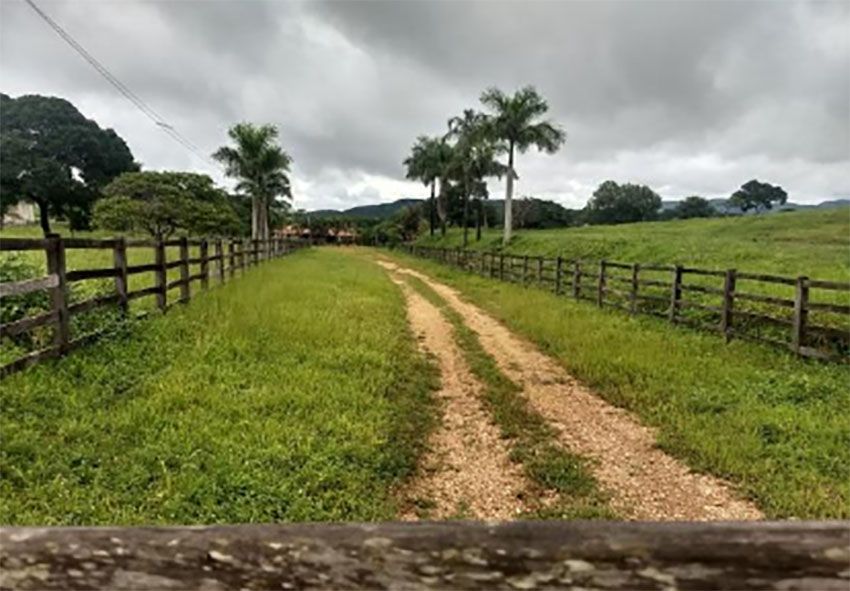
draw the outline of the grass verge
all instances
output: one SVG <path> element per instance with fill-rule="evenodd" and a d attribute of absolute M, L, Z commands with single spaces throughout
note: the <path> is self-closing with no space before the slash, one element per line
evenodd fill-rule
<path fill-rule="evenodd" d="M 120 333 L 57 361 L 46 363 L 0 381 L 0 524 L 104 525 L 392 519 L 396 513 L 391 488 L 414 469 L 433 417 L 431 391 L 436 385 L 436 370 L 417 352 L 407 326 L 403 297 L 378 266 L 328 250 L 310 250 L 254 268 L 236 280 L 212 290 L 162 316 L 127 325 Z"/>
<path fill-rule="evenodd" d="M 396 253 L 392 257 L 459 289 L 468 298 L 513 329 L 538 344 L 573 375 L 610 402 L 630 410 L 659 431 L 659 446 L 695 468 L 730 480 L 771 518 L 850 518 L 850 460 L 850 367 L 802 360 L 788 354 L 738 340 L 726 345 L 715 337 L 673 327 L 652 318 L 631 317 L 537 290 L 478 277 L 431 262 Z"/>
<path fill-rule="evenodd" d="M 553 490 L 558 496 L 553 501 L 549 501 L 525 516 L 552 519 L 570 519 L 615 518 L 614 514 L 607 505 L 607 499 L 599 489 L 586 464 L 586 460 L 555 443 L 555 433 L 545 420 L 532 410 L 522 394 L 522 389 L 500 371 L 494 359 L 483 349 L 477 336 L 463 321 L 460 315 L 448 305 L 433 289 L 416 277 L 404 276 L 404 280 L 431 303 L 438 307 L 454 328 L 456 340 L 472 372 L 484 386 L 482 397 L 505 438 L 509 440 L 512 460 L 521 463 L 528 478 L 538 487 L 541 495 Z"/>

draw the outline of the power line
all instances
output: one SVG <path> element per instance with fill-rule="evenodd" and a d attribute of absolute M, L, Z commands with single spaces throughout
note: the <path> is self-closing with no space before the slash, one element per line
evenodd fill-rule
<path fill-rule="evenodd" d="M 215 166 L 214 162 L 204 155 L 198 147 L 181 133 L 172 125 L 165 121 L 163 117 L 147 104 L 115 76 L 66 31 L 56 22 L 31 0 L 24 0 L 49 26 L 102 76 L 126 98 L 148 117 L 161 130 L 184 147 L 206 162 Z"/>

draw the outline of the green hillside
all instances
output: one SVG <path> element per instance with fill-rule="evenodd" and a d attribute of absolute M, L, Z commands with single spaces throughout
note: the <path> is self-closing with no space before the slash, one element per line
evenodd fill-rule
<path fill-rule="evenodd" d="M 506 252 L 539 256 L 560 256 L 590 260 L 608 259 L 613 261 L 669 264 L 679 263 L 707 268 L 736 268 L 743 271 L 774 273 L 786 275 L 808 275 L 814 278 L 850 280 L 850 208 L 780 213 L 769 215 L 685 220 L 544 230 L 517 230 Z M 470 230 L 470 249 L 499 250 L 501 246 L 501 230 L 492 229 L 484 232 L 481 242 L 474 242 L 474 230 Z M 417 242 L 422 245 L 456 247 L 462 244 L 462 231 L 454 227 L 445 238 L 424 236 Z"/>

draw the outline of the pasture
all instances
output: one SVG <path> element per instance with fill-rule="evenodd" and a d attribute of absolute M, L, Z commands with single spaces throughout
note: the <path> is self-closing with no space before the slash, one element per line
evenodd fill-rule
<path fill-rule="evenodd" d="M 407 327 L 402 297 L 377 265 L 328 251 L 315 250 L 272 261 L 169 312 L 124 325 L 120 332 L 57 361 L 50 361 L 0 381 L 0 431 L 0 522 L 6 524 L 105 525 L 391 519 L 396 511 L 390 490 L 413 469 L 431 418 L 430 392 L 436 378 L 427 361 L 417 352 Z"/>
<path fill-rule="evenodd" d="M 635 223 L 611 226 L 603 225 L 543 230 L 518 230 L 505 251 L 516 254 L 596 261 L 603 259 L 628 263 L 681 264 L 721 270 L 734 267 L 741 271 L 787 275 L 806 275 L 812 278 L 845 281 L 850 279 L 850 208 L 841 207 L 832 209 L 793 211 L 766 215 Z M 469 248 L 480 250 L 501 250 L 501 229 L 485 230 L 481 242 L 474 241 L 474 229 L 470 233 Z M 462 245 L 462 232 L 454 227 L 446 237 L 421 235 L 418 244 L 445 247 L 456 247 Z"/>

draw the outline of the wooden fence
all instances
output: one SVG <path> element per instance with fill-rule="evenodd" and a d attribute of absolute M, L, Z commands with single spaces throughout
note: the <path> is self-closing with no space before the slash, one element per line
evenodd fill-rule
<path fill-rule="evenodd" d="M 615 307 L 632 314 L 647 314 L 664 318 L 670 322 L 719 333 L 727 340 L 738 338 L 757 341 L 788 349 L 802 356 L 844 362 L 850 360 L 850 282 L 815 280 L 804 276 L 792 277 L 740 272 L 735 269 L 711 270 L 675 265 L 624 263 L 604 260 L 592 263 L 580 260 L 514 255 L 506 253 L 405 245 L 407 253 L 452 265 L 487 277 L 549 289 L 558 294 L 592 302 L 599 307 Z"/>
<path fill-rule="evenodd" d="M 0 588 L 24 591 L 68 590 L 213 589 L 465 589 L 469 590 L 566 589 L 658 590 L 721 589 L 787 589 L 821 591 L 846 591 L 850 582 L 850 522 L 652 523 L 560 521 L 527 521 L 493 524 L 456 522 L 437 523 L 313 524 L 135 528 L 0 528 Z"/>
<path fill-rule="evenodd" d="M 103 306 L 115 306 L 126 315 L 131 301 L 148 296 L 155 297 L 157 308 L 165 312 L 172 304 L 188 302 L 192 294 L 191 284 L 199 281 L 201 290 L 209 288 L 211 279 L 222 283 L 235 276 L 236 272 L 264 261 L 282 256 L 306 244 L 300 241 L 288 241 L 283 239 L 257 240 L 215 240 L 182 238 L 171 240 L 148 240 L 64 238 L 56 234 L 43 239 L 0 238 L 0 252 L 25 251 L 43 251 L 46 257 L 47 276 L 19 281 L 0 283 L 0 297 L 16 296 L 44 290 L 49 293 L 49 311 L 0 325 L 0 337 L 13 337 L 43 326 L 54 327 L 50 346 L 31 352 L 0 367 L 0 378 L 48 358 L 60 356 L 83 345 L 100 336 L 101 332 L 72 335 L 72 317 Z M 69 269 L 66 260 L 68 252 L 79 249 L 108 249 L 113 253 L 111 266 L 102 268 Z M 71 283 L 93 279 L 114 279 L 114 292 L 73 303 L 69 295 Z M 128 265 L 128 249 L 149 249 L 153 263 Z M 129 277 L 152 273 L 153 286 L 129 291 Z M 168 291 L 179 288 L 179 296 L 174 302 L 168 302 Z M 168 270 L 179 269 L 179 278 L 168 282 Z M 179 256 L 174 260 L 168 260 L 167 253 L 176 249 Z M 197 256 L 190 257 L 191 247 L 197 247 Z"/>

